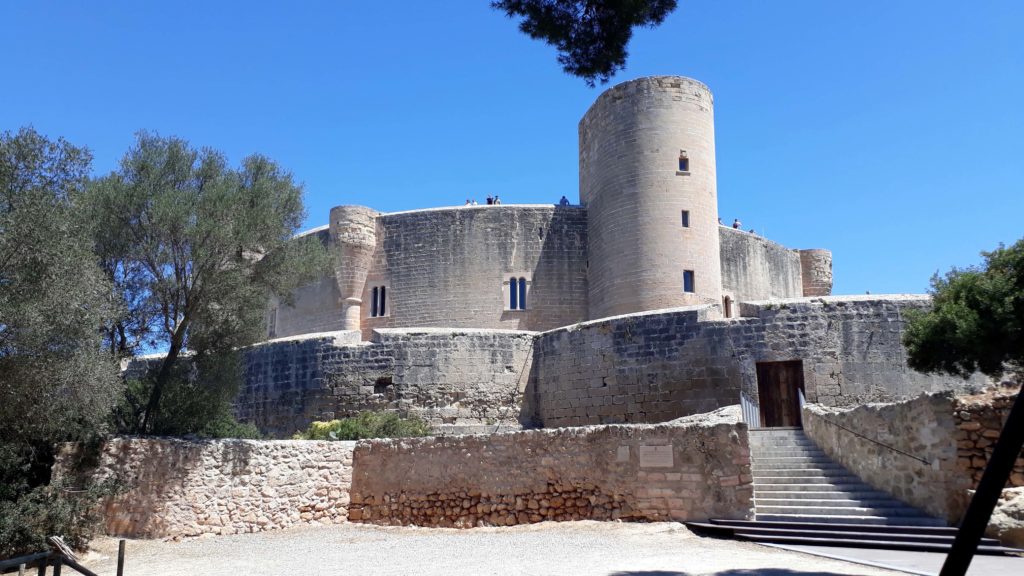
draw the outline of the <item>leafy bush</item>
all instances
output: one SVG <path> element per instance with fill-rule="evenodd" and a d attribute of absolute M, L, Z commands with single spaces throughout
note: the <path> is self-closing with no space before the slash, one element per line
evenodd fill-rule
<path fill-rule="evenodd" d="M 149 434 L 171 436 L 191 435 L 208 438 L 262 438 L 259 430 L 252 424 L 238 422 L 233 415 L 232 402 L 237 390 L 237 378 L 233 375 L 238 360 L 234 355 L 205 358 L 200 361 L 180 360 L 166 384 L 160 400 L 160 408 L 149 424 Z M 145 377 L 128 381 L 124 397 L 113 413 L 114 426 L 121 434 L 136 434 L 142 432 L 141 424 L 153 385 L 153 373 Z"/>
<path fill-rule="evenodd" d="M 313 422 L 306 431 L 297 433 L 293 438 L 311 440 L 354 440 L 376 438 L 420 437 L 431 435 L 432 431 L 430 425 L 422 419 L 414 416 L 403 418 L 395 412 L 373 411 L 364 411 L 354 417 L 324 422 Z"/>
<path fill-rule="evenodd" d="M 84 489 L 70 489 L 56 484 L 37 487 L 12 500 L 0 500 L 0 558 L 7 558 L 49 550 L 46 539 L 51 536 L 61 536 L 68 545 L 75 549 L 85 549 L 88 542 L 97 532 L 101 520 L 99 502 L 113 490 L 111 485 L 92 485 Z"/>

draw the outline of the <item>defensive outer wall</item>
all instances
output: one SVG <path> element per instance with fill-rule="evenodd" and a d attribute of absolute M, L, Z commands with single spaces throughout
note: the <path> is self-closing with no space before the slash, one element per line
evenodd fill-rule
<path fill-rule="evenodd" d="M 733 405 L 758 406 L 757 363 L 801 360 L 807 401 L 832 407 L 909 398 L 923 392 L 972 390 L 984 382 L 918 373 L 907 367 L 901 342 L 906 312 L 930 305 L 924 295 L 805 298 L 742 304 L 739 317 L 724 320 L 707 305 L 608 318 L 543 332 L 445 329 L 375 329 L 370 342 L 361 341 L 359 332 L 335 332 L 269 341 L 246 349 L 246 384 L 237 403 L 238 416 L 272 435 L 287 436 L 315 421 L 347 416 L 368 408 L 395 409 L 427 418 L 441 432 L 480 432 L 519 427 L 547 427 L 621 423 L 657 423 Z"/>

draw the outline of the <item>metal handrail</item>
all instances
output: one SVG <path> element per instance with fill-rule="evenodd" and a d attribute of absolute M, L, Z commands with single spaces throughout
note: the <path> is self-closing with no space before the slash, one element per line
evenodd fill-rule
<path fill-rule="evenodd" d="M 892 451 L 921 462 L 930 466 L 931 462 L 923 458 L 914 455 L 864 435 L 860 433 L 819 415 L 817 415 L 818 418 L 825 422 L 833 425 L 854 435 Z"/>

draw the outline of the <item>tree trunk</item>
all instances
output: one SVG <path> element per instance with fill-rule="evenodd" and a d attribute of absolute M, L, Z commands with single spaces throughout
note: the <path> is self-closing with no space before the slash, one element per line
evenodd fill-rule
<path fill-rule="evenodd" d="M 183 320 L 177 327 L 172 336 L 168 352 L 153 382 L 153 387 L 144 413 L 140 432 L 146 434 L 151 432 L 151 428 L 159 413 L 159 405 L 163 388 L 170 378 L 174 366 L 183 347 L 185 331 L 187 327 L 187 321 Z"/>

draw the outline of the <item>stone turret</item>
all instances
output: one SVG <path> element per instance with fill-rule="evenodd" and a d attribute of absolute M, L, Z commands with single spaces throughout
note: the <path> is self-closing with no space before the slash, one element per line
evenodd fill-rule
<path fill-rule="evenodd" d="M 829 250 L 819 249 L 800 250 L 800 255 L 803 296 L 807 297 L 814 296 L 826 296 L 831 295 L 833 284 L 832 255 Z"/>
<path fill-rule="evenodd" d="M 580 196 L 588 211 L 589 261 L 589 315 L 591 319 L 656 309 L 706 303 L 720 303 L 722 292 L 717 203 L 716 169 L 712 94 L 704 84 L 688 78 L 673 76 L 643 78 L 620 84 L 601 94 L 579 123 Z"/>
<path fill-rule="evenodd" d="M 337 253 L 334 267 L 334 276 L 339 295 L 342 312 L 344 330 L 361 330 L 361 307 L 363 290 L 376 246 L 376 220 L 378 213 L 372 209 L 360 206 L 338 206 L 330 210 L 330 236 L 337 249 Z"/>

